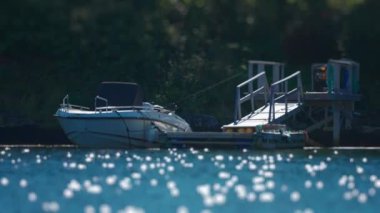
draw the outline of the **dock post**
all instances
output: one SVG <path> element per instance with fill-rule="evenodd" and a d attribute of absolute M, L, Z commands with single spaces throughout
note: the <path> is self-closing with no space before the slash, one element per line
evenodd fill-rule
<path fill-rule="evenodd" d="M 274 66 L 273 64 L 273 69 L 272 82 L 278 82 L 276 81 L 280 80 L 280 64 L 275 64 Z M 274 89 L 276 91 L 274 92 L 279 92 L 280 88 L 279 90 L 279 85 L 276 85 Z"/>
<path fill-rule="evenodd" d="M 328 118 L 328 107 L 326 107 L 328 106 L 324 107 L 324 120 L 326 121 Z M 325 131 L 328 127 L 328 122 L 325 122 L 324 127 Z"/>
<path fill-rule="evenodd" d="M 334 84 L 333 89 L 335 94 L 336 94 L 341 91 L 340 84 L 340 74 L 341 68 L 340 64 L 334 64 L 332 65 L 334 70 L 333 76 L 334 74 Z"/>
<path fill-rule="evenodd" d="M 254 100 L 252 95 L 253 87 L 253 82 L 249 82 L 248 85 L 248 90 L 250 95 L 251 93 L 251 110 L 253 113 L 254 109 Z M 248 68 L 248 77 L 249 79 L 253 77 L 254 76 L 253 71 L 254 73 L 254 64 L 250 62 L 249 61 Z M 240 101 L 240 89 L 239 91 L 239 103 Z M 239 110 L 240 112 L 239 111 L 240 115 L 240 116 L 239 120 L 241 117 L 241 110 Z M 260 72 L 258 69 L 256 74 L 258 74 Z M 240 103 L 239 104 L 240 106 Z"/>
<path fill-rule="evenodd" d="M 352 102 L 351 101 L 345 109 L 344 114 L 345 112 L 344 118 L 345 116 L 345 124 L 344 128 L 347 129 L 351 129 L 352 127 L 352 123 L 354 107 L 354 103 Z"/>
<path fill-rule="evenodd" d="M 249 62 L 248 67 L 248 79 L 252 78 L 254 75 L 254 64 L 253 64 Z M 253 84 L 251 81 L 248 85 L 249 88 L 253 88 Z"/>
<path fill-rule="evenodd" d="M 340 113 L 341 113 L 337 103 L 334 103 L 333 106 L 333 145 L 335 146 L 339 146 L 340 138 L 340 132 L 341 128 L 340 123 Z"/>
<path fill-rule="evenodd" d="M 265 73 L 265 64 L 261 63 L 260 63 L 258 64 L 257 65 L 257 74 L 264 71 Z M 265 83 L 263 78 L 259 78 L 257 82 L 257 88 L 261 88 L 259 87 L 264 86 Z"/>

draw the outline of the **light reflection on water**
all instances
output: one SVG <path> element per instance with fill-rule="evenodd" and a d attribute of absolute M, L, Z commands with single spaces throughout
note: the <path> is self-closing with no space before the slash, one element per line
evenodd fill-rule
<path fill-rule="evenodd" d="M 28 147 L 1 147 L 0 152 L 0 206 L 8 212 L 159 212 L 239 212 L 266 211 L 289 212 L 377 212 L 377 205 L 380 201 L 380 173 L 379 169 L 380 149 L 324 149 L 261 151 L 243 149 L 239 150 L 188 149 L 122 150 L 98 150 L 63 147 L 38 148 Z"/>

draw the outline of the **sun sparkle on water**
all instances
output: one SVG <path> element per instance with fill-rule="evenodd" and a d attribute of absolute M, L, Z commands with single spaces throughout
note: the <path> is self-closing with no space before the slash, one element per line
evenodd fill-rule
<path fill-rule="evenodd" d="M 12 212 L 32 210 L 50 212 L 153 212 L 157 210 L 175 212 L 216 212 L 247 211 L 252 208 L 258 211 L 309 212 L 369 210 L 376 208 L 380 198 L 378 191 L 380 187 L 380 172 L 378 168 L 380 160 L 380 150 L 311 149 L 305 150 L 259 151 L 247 149 L 235 150 L 194 149 L 178 149 L 174 148 L 147 150 L 100 150 L 69 148 L 34 148 L 2 147 L 0 151 L 0 197 L 0 205 Z M 331 210 L 330 205 L 332 198 L 336 206 Z"/>

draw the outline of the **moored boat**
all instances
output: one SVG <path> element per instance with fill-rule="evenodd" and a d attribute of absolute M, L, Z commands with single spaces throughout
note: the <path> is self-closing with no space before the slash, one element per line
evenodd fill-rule
<path fill-rule="evenodd" d="M 262 149 L 286 149 L 299 148 L 303 148 L 308 141 L 309 140 L 307 131 L 301 130 L 295 131 L 287 129 L 286 125 L 270 124 L 262 125 L 256 126 L 256 130 L 257 130 L 255 134 L 257 135 L 256 147 Z"/>
<path fill-rule="evenodd" d="M 68 94 L 63 100 L 63 102 L 55 114 L 67 137 L 75 144 L 87 147 L 104 147 L 108 148 L 115 147 L 154 147 L 158 146 L 158 133 L 163 132 L 192 132 L 188 123 L 177 115 L 173 111 L 165 109 L 161 106 L 142 101 L 142 91 L 140 86 L 134 83 L 118 82 L 102 82 L 99 87 L 95 99 L 94 109 L 70 104 Z"/>

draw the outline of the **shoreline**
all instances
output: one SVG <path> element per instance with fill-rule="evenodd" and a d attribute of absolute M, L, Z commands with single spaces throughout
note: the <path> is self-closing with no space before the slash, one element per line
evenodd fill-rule
<path fill-rule="evenodd" d="M 6 127 L 0 127 L 0 146 L 39 146 L 43 147 L 50 146 L 62 146 L 75 147 L 75 145 L 68 140 L 62 129 L 58 128 L 44 128 L 33 125 L 24 125 L 26 126 Z M 348 131 L 343 131 L 341 143 L 339 147 L 380 147 L 380 137 L 380 130 L 374 127 L 375 131 L 369 133 L 361 130 L 362 129 L 355 129 Z M 315 147 L 324 148 L 331 148 L 332 141 L 331 132 L 316 131 L 308 136 L 320 146 L 304 146 L 306 147 L 317 148 Z"/>
<path fill-rule="evenodd" d="M 73 145 L 67 138 L 62 129 L 58 128 L 45 128 L 34 125 L 22 125 L 24 126 L 6 127 L 0 127 L 0 144 L 3 145 L 7 144 L 18 145 L 24 144 L 25 145 L 39 145 L 37 144 L 46 145 Z"/>

